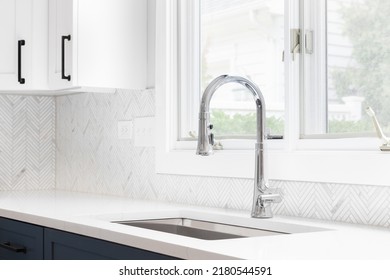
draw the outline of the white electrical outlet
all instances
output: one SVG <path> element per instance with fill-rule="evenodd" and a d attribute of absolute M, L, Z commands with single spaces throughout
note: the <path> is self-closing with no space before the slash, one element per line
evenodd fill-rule
<path fill-rule="evenodd" d="M 155 145 L 155 118 L 153 117 L 144 117 L 142 118 L 135 118 L 134 121 L 134 143 L 135 147 L 154 147 Z"/>
<path fill-rule="evenodd" d="M 118 121 L 118 139 L 131 139 L 133 134 L 133 121 Z"/>

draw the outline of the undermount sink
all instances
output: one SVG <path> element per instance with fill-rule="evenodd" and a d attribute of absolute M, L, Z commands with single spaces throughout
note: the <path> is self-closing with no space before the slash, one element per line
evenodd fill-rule
<path fill-rule="evenodd" d="M 179 235 L 184 236 L 206 240 L 218 240 L 239 238 L 252 237 L 288 234 L 287 232 L 282 232 L 262 229 L 212 222 L 192 219 L 188 218 L 179 217 L 177 218 L 156 219 L 123 221 L 114 221 L 113 223 L 136 227 Z"/>

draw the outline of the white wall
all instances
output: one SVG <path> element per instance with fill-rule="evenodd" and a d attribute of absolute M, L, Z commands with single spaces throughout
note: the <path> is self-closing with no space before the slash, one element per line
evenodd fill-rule
<path fill-rule="evenodd" d="M 156 26 L 155 28 L 156 22 L 156 15 L 155 17 L 156 9 L 156 0 L 147 0 L 148 2 L 148 62 L 147 83 L 147 87 L 150 88 L 154 88 L 155 86 L 155 42 Z"/>

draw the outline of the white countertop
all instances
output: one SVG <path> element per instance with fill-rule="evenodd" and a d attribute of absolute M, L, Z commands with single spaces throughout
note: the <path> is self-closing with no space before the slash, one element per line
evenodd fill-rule
<path fill-rule="evenodd" d="M 0 217 L 4 217 L 106 240 L 185 259 L 255 259 L 276 260 L 299 259 L 353 259 L 390 259 L 390 230 L 371 227 L 276 216 L 271 219 L 249 219 L 250 213 L 238 211 L 189 206 L 149 201 L 133 200 L 119 197 L 71 192 L 59 191 L 0 191 Z M 222 240 L 204 240 L 111 223 L 111 221 L 138 219 L 176 217 L 185 216 L 195 219 L 208 220 L 239 224 L 251 227 L 259 227 L 274 230 L 286 230 L 294 233 L 269 236 L 242 238 Z"/>

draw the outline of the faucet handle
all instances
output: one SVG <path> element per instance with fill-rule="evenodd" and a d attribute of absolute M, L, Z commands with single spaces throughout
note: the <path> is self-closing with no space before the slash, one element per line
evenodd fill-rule
<path fill-rule="evenodd" d="M 280 195 L 276 193 L 263 193 L 257 197 L 256 203 L 253 205 L 252 210 L 251 216 L 254 218 L 269 218 L 273 217 L 272 208 L 272 204 L 275 203 L 279 203 L 283 200 L 282 199 Z"/>
<path fill-rule="evenodd" d="M 262 203 L 262 204 L 269 203 L 280 203 L 282 200 L 281 196 L 279 194 L 275 193 L 265 193 L 260 195 L 259 198 Z"/>
<path fill-rule="evenodd" d="M 252 211 L 251 216 L 254 218 L 269 218 L 273 217 L 272 208 L 272 204 L 275 203 L 279 203 L 283 200 L 282 199 L 280 195 L 276 193 L 263 193 L 257 197 L 256 201 L 252 208 Z"/>

